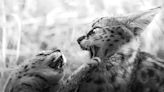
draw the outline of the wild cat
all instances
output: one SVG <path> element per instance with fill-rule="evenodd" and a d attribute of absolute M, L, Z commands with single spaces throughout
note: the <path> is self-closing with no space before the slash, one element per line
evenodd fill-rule
<path fill-rule="evenodd" d="M 82 36 L 77 39 L 78 43 L 82 49 L 90 52 L 91 58 L 98 57 L 101 61 L 99 64 L 92 67 L 85 72 L 83 71 L 83 76 L 76 78 L 77 75 L 80 74 L 81 69 L 78 70 L 78 72 L 73 74 L 72 77 L 70 75 L 70 80 L 66 81 L 64 85 L 60 88 L 59 92 L 163 92 L 164 86 L 164 62 L 160 59 L 154 56 L 149 53 L 144 52 L 141 50 L 142 42 L 141 35 L 154 18 L 154 17 L 158 12 L 161 8 L 154 8 L 156 9 L 151 9 L 147 11 L 132 14 L 128 16 L 110 17 L 104 17 L 97 20 L 92 26 L 91 30 L 87 34 Z M 84 71 L 84 66 L 82 70 Z M 77 80 L 78 78 L 78 84 Z"/>

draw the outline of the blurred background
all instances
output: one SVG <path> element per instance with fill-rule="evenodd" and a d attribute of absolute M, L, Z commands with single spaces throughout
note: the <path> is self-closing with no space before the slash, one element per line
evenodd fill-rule
<path fill-rule="evenodd" d="M 78 37 L 84 34 L 89 30 L 92 23 L 97 19 L 104 16 L 109 16 L 122 15 L 152 8 L 159 6 L 162 0 L 0 0 L 0 92 L 6 81 L 11 71 L 15 69 L 20 63 L 24 62 L 24 60 L 29 58 L 39 52 L 47 49 L 58 48 L 62 50 L 66 57 L 68 61 L 67 68 L 67 73 L 74 71 L 77 67 L 83 63 L 88 61 L 89 58 L 85 52 L 81 50 L 76 41 Z"/>

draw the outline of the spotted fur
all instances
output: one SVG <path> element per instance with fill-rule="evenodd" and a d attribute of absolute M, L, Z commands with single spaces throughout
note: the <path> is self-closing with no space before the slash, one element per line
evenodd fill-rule
<path fill-rule="evenodd" d="M 139 52 L 137 56 L 134 63 L 134 66 L 131 78 L 131 81 L 129 83 L 129 88 L 131 92 L 164 92 L 164 72 L 163 74 L 164 70 L 164 61 L 157 58 L 149 54 L 144 52 Z"/>
<path fill-rule="evenodd" d="M 113 18 L 104 17 L 99 19 L 94 23 L 93 24 L 91 30 L 85 35 L 78 38 L 78 40 L 77 40 L 80 46 L 83 50 L 87 50 L 90 51 L 91 55 L 91 57 L 99 57 L 102 59 L 106 57 L 108 57 L 114 54 L 117 51 L 122 49 L 125 45 L 129 45 L 130 46 L 135 44 L 131 44 L 133 40 L 137 41 L 139 36 L 147 26 L 152 20 L 159 9 L 160 8 L 156 8 L 156 9 L 149 10 L 141 13 L 132 14 L 128 16 L 122 17 L 111 17 Z M 136 50 L 140 47 L 137 46 L 138 44 L 138 43 L 136 43 L 136 48 L 132 48 L 132 49 Z"/>
<path fill-rule="evenodd" d="M 14 71 L 9 78 L 9 79 L 6 84 L 4 92 L 50 92 L 51 88 L 56 86 L 58 85 L 60 80 L 62 79 L 63 75 L 63 66 L 66 62 L 63 55 L 60 51 L 61 50 L 54 49 L 56 50 L 51 50 L 42 52 L 38 54 L 31 59 L 27 61 L 24 64 L 20 65 L 18 69 L 14 70 Z"/>
<path fill-rule="evenodd" d="M 86 35 L 82 36 L 77 40 L 80 46 L 83 50 L 87 50 L 91 53 L 91 58 L 94 57 L 98 57 L 102 60 L 101 64 L 100 64 L 89 73 L 88 74 L 86 78 L 82 81 L 81 82 L 77 91 L 75 92 L 163 92 L 163 88 L 164 84 L 162 81 L 164 77 L 163 74 L 164 65 L 163 61 L 162 61 L 148 53 L 147 53 L 140 51 L 140 34 L 142 33 L 152 20 L 155 15 L 159 9 L 160 8 L 155 8 L 157 9 L 152 9 L 145 12 L 133 14 L 125 17 L 115 17 L 111 18 L 105 17 L 106 18 L 101 18 L 93 24 L 91 30 Z M 118 58 L 119 54 L 123 58 Z M 95 82 L 98 78 L 99 82 Z M 110 63 L 109 67 L 108 63 Z"/>

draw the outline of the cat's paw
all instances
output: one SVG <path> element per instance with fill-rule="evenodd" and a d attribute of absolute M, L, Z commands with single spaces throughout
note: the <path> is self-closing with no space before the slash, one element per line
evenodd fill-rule
<path fill-rule="evenodd" d="M 97 65 L 101 63 L 101 59 L 98 57 L 94 57 L 92 59 L 91 57 L 90 63 L 89 61 L 88 65 Z"/>

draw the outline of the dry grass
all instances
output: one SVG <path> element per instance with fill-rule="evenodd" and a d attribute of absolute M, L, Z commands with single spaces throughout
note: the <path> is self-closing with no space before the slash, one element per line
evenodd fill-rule
<path fill-rule="evenodd" d="M 128 13 L 141 10 L 144 10 L 160 4 L 160 0 L 114 0 L 112 3 L 111 0 L 45 0 L 0 0 L 0 38 L 0 68 L 0 92 L 4 84 L 9 75 L 11 69 L 12 70 L 19 64 L 29 57 L 34 55 L 38 52 L 42 50 L 54 48 L 58 48 L 62 50 L 66 56 L 68 60 L 68 66 L 70 66 L 68 72 L 72 71 L 81 64 L 88 61 L 87 55 L 81 51 L 76 41 L 77 38 L 88 31 L 93 20 L 100 17 L 105 16 L 119 15 Z"/>

